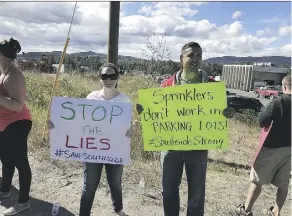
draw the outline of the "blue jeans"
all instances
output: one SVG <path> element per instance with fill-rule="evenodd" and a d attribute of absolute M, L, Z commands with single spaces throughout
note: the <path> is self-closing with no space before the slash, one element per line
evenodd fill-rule
<path fill-rule="evenodd" d="M 206 175 L 208 151 L 167 151 L 161 153 L 161 162 L 163 173 L 162 179 L 163 195 L 163 200 L 164 210 L 165 216 L 179 216 L 180 204 L 179 189 L 183 172 L 184 165 L 185 165 L 186 173 L 188 184 L 188 199 L 187 216 L 204 216 L 205 191 L 205 187 Z"/>
<path fill-rule="evenodd" d="M 123 165 L 104 164 L 96 163 L 83 163 L 84 176 L 84 180 L 82 194 L 80 203 L 80 207 L 79 216 L 90 216 L 91 210 L 95 195 L 97 189 L 100 181 L 103 165 L 105 165 L 106 175 L 107 175 L 107 179 L 109 186 L 114 209 L 115 212 L 119 212 L 123 209 L 122 196 L 122 189 L 121 182 L 123 170 Z"/>

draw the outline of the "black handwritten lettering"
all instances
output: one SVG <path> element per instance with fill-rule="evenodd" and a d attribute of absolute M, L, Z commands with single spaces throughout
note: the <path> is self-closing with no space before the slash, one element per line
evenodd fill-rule
<path fill-rule="evenodd" d="M 190 90 L 186 89 L 185 94 L 185 99 L 184 100 L 188 101 L 193 99 L 191 95 L 192 91 L 193 90 Z"/>
<path fill-rule="evenodd" d="M 192 126 L 191 122 L 175 122 L 167 121 L 165 122 L 154 122 L 151 124 L 155 133 L 159 132 L 159 133 L 163 132 L 167 132 L 167 131 L 171 132 L 176 131 L 174 132 L 181 131 L 192 131 Z"/>
<path fill-rule="evenodd" d="M 148 109 L 147 111 L 143 113 L 144 119 L 146 121 L 150 120 L 154 120 L 163 119 L 163 115 L 162 112 L 151 112 L 149 108 Z"/>
<path fill-rule="evenodd" d="M 104 156 L 96 154 L 93 153 L 93 154 L 85 152 L 82 153 L 78 152 L 74 152 L 74 151 L 58 149 L 57 151 L 62 152 L 62 154 L 58 156 L 61 157 L 61 156 L 67 159 L 69 159 L 70 158 L 85 161 L 83 160 L 90 161 L 101 161 L 99 162 L 105 161 L 110 162 L 116 164 L 123 164 L 123 158 L 119 157 L 108 156 Z"/>
<path fill-rule="evenodd" d="M 82 158 L 82 154 L 80 153 L 74 152 L 70 152 L 72 153 L 68 154 L 68 157 L 71 158 L 76 158 L 81 159 Z"/>
<path fill-rule="evenodd" d="M 210 114 L 213 115 L 217 115 L 215 114 L 221 115 L 222 112 L 221 109 L 213 108 L 210 109 Z"/>
<path fill-rule="evenodd" d="M 99 159 L 102 160 L 106 160 L 106 156 L 99 156 Z"/>
<path fill-rule="evenodd" d="M 203 107 L 202 107 L 199 105 L 197 105 L 197 108 L 186 108 L 178 109 L 177 112 L 178 116 L 188 116 L 192 115 L 190 116 L 197 115 L 206 115 L 204 111 L 203 112 Z"/>
<path fill-rule="evenodd" d="M 112 162 L 113 162 L 114 158 L 109 156 L 107 156 L 107 161 Z"/>
<path fill-rule="evenodd" d="M 154 91 L 152 95 L 154 100 L 155 99 L 157 99 L 153 101 L 154 104 L 158 104 L 162 102 L 164 99 L 164 95 L 160 93 L 160 92 L 164 91 L 161 89 L 157 89 L 159 90 Z M 159 99 L 160 96 L 160 101 Z"/>
<path fill-rule="evenodd" d="M 123 158 L 119 158 L 115 157 L 114 163 L 120 164 L 120 162 L 121 164 L 123 160 L 121 159 Z"/>
<path fill-rule="evenodd" d="M 209 91 L 207 92 L 208 98 L 209 100 L 213 100 L 214 98 L 212 94 L 213 93 Z"/>
<path fill-rule="evenodd" d="M 155 112 L 151 112 L 151 109 L 150 111 L 149 107 L 147 111 L 143 113 L 144 120 L 147 121 L 151 120 L 154 121 L 159 120 L 163 120 L 163 119 L 168 117 L 168 113 L 171 112 L 167 109 L 169 108 L 162 108 L 163 111 Z"/>
<path fill-rule="evenodd" d="M 200 120 L 199 125 L 199 129 L 202 130 L 227 130 L 228 121 L 204 121 Z"/>
<path fill-rule="evenodd" d="M 207 138 L 200 136 L 195 136 L 194 139 L 195 145 L 205 145 L 203 146 L 210 145 L 218 145 L 218 148 L 221 148 L 224 143 L 224 139 L 215 139 Z"/>
<path fill-rule="evenodd" d="M 159 148 L 160 147 L 166 146 L 170 146 L 185 145 L 183 146 L 189 145 L 193 145 L 193 141 L 189 139 L 189 137 L 187 134 L 186 138 L 181 140 L 182 139 L 175 139 L 174 137 L 170 137 L 168 140 L 164 139 L 161 137 L 157 137 L 154 139 L 152 140 L 155 140 L 155 147 Z"/>
<path fill-rule="evenodd" d="M 196 101 L 194 100 L 200 101 L 205 99 L 206 100 L 213 100 L 214 98 L 211 91 L 203 92 L 197 92 L 197 89 L 195 88 L 192 89 L 185 89 L 185 91 L 183 92 L 173 93 L 169 93 L 163 94 L 161 89 L 154 91 L 152 95 L 153 97 L 153 103 L 155 104 L 159 104 L 163 102 L 164 102 L 166 107 L 168 106 L 168 102 L 171 101 Z"/>
<path fill-rule="evenodd" d="M 83 159 L 88 160 L 98 160 L 98 156 L 96 155 L 84 153 L 83 155 Z"/>
<path fill-rule="evenodd" d="M 212 145 L 217 147 L 218 148 L 222 148 L 222 146 L 224 143 L 224 139 L 220 138 L 216 139 L 208 138 L 206 138 L 202 136 L 196 136 L 190 139 L 188 135 L 187 134 L 185 138 L 179 138 L 171 137 L 167 139 L 164 138 L 160 136 L 153 138 L 155 147 L 158 148 L 165 146 L 171 147 L 172 146 L 197 146 L 198 149 L 203 149 L 201 148 L 205 146 L 209 145 L 208 146 Z"/>
<path fill-rule="evenodd" d="M 196 97 L 199 101 L 204 99 L 213 100 L 214 98 L 212 94 L 212 92 L 208 91 L 209 92 L 197 93 L 196 94 L 195 99 Z M 195 91 L 194 92 L 195 94 Z"/>
<path fill-rule="evenodd" d="M 70 151 L 66 150 L 64 151 L 63 151 L 65 158 L 70 158 Z"/>

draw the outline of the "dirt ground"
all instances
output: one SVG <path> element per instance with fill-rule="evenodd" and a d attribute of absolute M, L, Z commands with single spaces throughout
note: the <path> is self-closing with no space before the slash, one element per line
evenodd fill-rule
<path fill-rule="evenodd" d="M 59 202 L 61 206 L 58 216 L 69 216 L 78 215 L 82 183 L 82 170 L 80 166 L 70 166 L 71 162 L 67 162 L 63 167 L 58 167 L 52 163 L 39 162 L 30 155 L 30 160 L 33 174 L 31 190 L 31 208 L 18 215 L 21 216 L 50 216 L 53 203 Z M 163 210 L 161 192 L 161 172 L 158 162 L 140 163 L 142 162 L 133 162 L 132 166 L 125 167 L 123 178 L 123 186 L 124 208 L 125 212 L 131 216 L 163 216 Z M 248 186 L 248 180 L 249 170 L 243 170 L 235 172 L 232 168 L 225 168 L 209 163 L 208 167 L 207 178 L 205 216 L 231 216 L 235 206 L 244 201 Z M 92 210 L 92 216 L 108 216 L 115 215 L 112 208 L 110 195 L 105 178 L 104 171 L 100 187 L 97 192 Z M 254 209 L 254 215 L 257 216 L 263 215 L 262 210 L 274 203 L 276 190 L 271 186 L 266 186 L 255 205 Z M 18 195 L 18 174 L 16 170 L 13 181 L 12 197 L 1 201 L 0 212 L 16 202 Z M 181 215 L 186 215 L 187 191 L 185 173 L 184 175 L 180 191 L 181 195 Z M 142 176 L 146 180 L 145 195 L 141 195 L 135 191 Z M 291 215 L 291 197 L 289 192 L 289 196 L 285 204 L 283 211 L 282 216 L 286 216 Z"/>

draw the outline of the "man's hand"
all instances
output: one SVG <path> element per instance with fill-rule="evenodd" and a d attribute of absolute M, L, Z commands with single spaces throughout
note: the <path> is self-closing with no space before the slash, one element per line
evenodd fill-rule
<path fill-rule="evenodd" d="M 136 104 L 136 110 L 139 116 L 142 112 L 144 111 L 142 110 L 144 110 L 142 105 L 140 104 Z"/>
<path fill-rule="evenodd" d="M 227 118 L 232 118 L 234 116 L 235 112 L 234 108 L 232 107 L 228 107 L 223 110 L 223 115 Z"/>

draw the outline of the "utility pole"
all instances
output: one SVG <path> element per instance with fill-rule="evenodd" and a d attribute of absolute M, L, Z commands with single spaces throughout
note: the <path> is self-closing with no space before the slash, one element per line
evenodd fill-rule
<path fill-rule="evenodd" d="M 120 2 L 118 1 L 112 1 L 110 2 L 109 11 L 109 30 L 108 43 L 108 47 L 107 62 L 115 64 L 117 67 L 118 59 L 118 54 L 119 34 L 119 29 L 120 9 Z"/>

